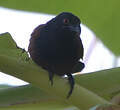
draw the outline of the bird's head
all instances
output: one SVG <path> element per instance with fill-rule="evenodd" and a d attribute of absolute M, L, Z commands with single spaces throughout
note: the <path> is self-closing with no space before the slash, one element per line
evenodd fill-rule
<path fill-rule="evenodd" d="M 61 13 L 54 18 L 50 21 L 47 23 L 54 24 L 57 29 L 62 29 L 68 31 L 74 32 L 78 34 L 82 33 L 81 32 L 80 22 L 81 24 L 81 22 L 79 18 L 71 13 L 67 12 L 62 12 L 64 13 Z"/>

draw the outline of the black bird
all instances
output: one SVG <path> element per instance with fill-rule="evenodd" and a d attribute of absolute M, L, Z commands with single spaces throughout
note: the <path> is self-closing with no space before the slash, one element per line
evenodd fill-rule
<path fill-rule="evenodd" d="M 49 72 L 49 78 L 51 82 L 52 85 L 53 83 L 53 78 L 54 74 L 61 75 L 59 76 L 67 75 L 71 88 L 68 94 L 67 99 L 71 95 L 74 87 L 74 79 L 72 75 L 72 73 L 79 72 L 84 68 L 84 63 L 83 63 L 78 60 L 83 59 L 83 53 L 84 51 L 82 42 L 79 36 L 80 36 L 81 30 L 80 24 L 81 22 L 79 18 L 71 13 L 67 12 L 62 12 L 64 13 L 61 13 L 54 18 L 49 21 L 45 24 L 40 25 L 36 28 L 34 30 L 32 34 L 31 35 L 30 43 L 28 49 L 28 50 L 33 61 L 38 65 L 45 69 Z"/>

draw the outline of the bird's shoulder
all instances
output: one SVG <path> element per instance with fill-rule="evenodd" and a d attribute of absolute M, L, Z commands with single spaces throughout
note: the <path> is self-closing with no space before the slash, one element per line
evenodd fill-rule
<path fill-rule="evenodd" d="M 33 31 L 31 35 L 31 39 L 35 39 L 40 36 L 41 31 L 45 26 L 47 24 L 42 24 L 38 26 L 37 26 Z"/>

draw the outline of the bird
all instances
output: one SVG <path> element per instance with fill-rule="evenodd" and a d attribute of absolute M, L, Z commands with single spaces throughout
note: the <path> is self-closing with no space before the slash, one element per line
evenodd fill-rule
<path fill-rule="evenodd" d="M 34 29 L 31 35 L 30 42 L 28 47 L 28 51 L 33 61 L 39 66 L 48 71 L 49 75 L 49 79 L 51 83 L 52 86 L 53 84 L 53 78 L 55 74 L 61 76 L 67 75 L 70 86 L 70 89 L 67 96 L 68 99 L 71 95 L 73 91 L 75 82 L 72 74 L 78 72 L 80 72 L 85 66 L 85 64 L 80 60 L 83 60 L 84 50 L 81 38 L 80 39 L 81 28 L 80 26 L 81 22 L 79 18 L 70 12 L 62 12 L 55 17 L 50 20 L 46 23 L 38 26 Z"/>

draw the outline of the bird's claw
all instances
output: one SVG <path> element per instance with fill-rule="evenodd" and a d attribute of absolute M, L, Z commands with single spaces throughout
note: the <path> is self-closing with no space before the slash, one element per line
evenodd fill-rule
<path fill-rule="evenodd" d="M 53 80 L 54 72 L 53 74 L 50 70 L 49 73 L 49 79 L 51 83 L 51 86 L 53 86 Z"/>
<path fill-rule="evenodd" d="M 70 97 L 73 91 L 75 82 L 74 83 L 74 79 L 72 75 L 73 74 L 67 74 L 69 83 L 70 85 L 70 91 L 68 92 L 67 99 Z"/>

